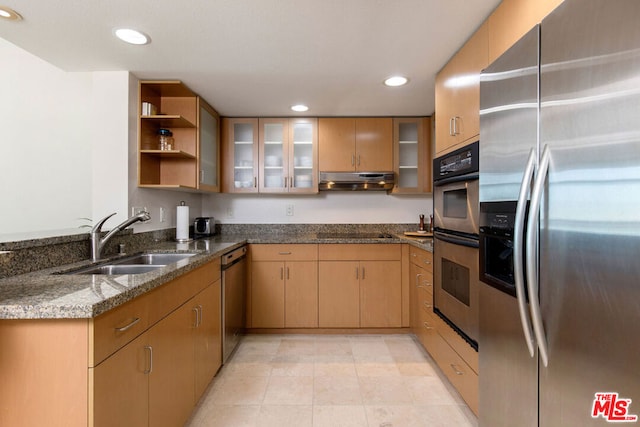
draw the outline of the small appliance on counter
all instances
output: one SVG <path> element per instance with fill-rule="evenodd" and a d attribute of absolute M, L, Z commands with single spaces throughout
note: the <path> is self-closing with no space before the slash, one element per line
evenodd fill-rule
<path fill-rule="evenodd" d="M 198 238 L 214 236 L 215 232 L 215 221 L 214 217 L 196 217 L 194 221 L 194 238 Z"/>

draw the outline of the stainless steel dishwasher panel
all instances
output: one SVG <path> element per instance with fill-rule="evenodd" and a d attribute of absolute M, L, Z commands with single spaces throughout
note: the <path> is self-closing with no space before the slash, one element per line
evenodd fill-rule
<path fill-rule="evenodd" d="M 222 308 L 223 312 L 222 321 L 222 342 L 223 364 L 227 361 L 229 357 L 239 342 L 240 338 L 244 331 L 246 322 L 245 308 L 246 294 L 246 245 L 222 256 Z"/>

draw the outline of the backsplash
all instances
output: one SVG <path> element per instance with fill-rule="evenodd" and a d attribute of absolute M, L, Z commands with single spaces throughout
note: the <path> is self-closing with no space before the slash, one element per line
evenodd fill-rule
<path fill-rule="evenodd" d="M 90 239 L 88 233 L 14 242 L 6 242 L 0 243 L 0 278 L 13 276 L 90 259 Z M 216 235 L 264 236 L 269 235 L 330 233 L 381 233 L 400 234 L 408 230 L 415 231 L 418 224 L 216 224 Z M 122 232 L 108 242 L 102 253 L 104 258 L 118 254 L 119 244 L 124 244 L 125 253 L 139 253 L 154 244 L 175 239 L 175 228 L 138 233 L 134 233 L 129 229 Z"/>

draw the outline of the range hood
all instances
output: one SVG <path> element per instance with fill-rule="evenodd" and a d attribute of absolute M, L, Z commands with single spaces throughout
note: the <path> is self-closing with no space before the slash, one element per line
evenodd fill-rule
<path fill-rule="evenodd" d="M 395 180 L 394 172 L 320 172 L 319 187 L 319 191 L 387 191 L 393 188 Z"/>

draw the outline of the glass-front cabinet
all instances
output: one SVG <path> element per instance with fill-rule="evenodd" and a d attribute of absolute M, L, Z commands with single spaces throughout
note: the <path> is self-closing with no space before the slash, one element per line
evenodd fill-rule
<path fill-rule="evenodd" d="M 394 169 L 396 176 L 396 183 L 392 191 L 394 193 L 426 193 L 431 192 L 431 169 L 430 124 L 430 118 L 417 117 L 419 118 L 394 118 Z"/>
<path fill-rule="evenodd" d="M 198 123 L 199 157 L 199 175 L 198 188 L 205 191 L 216 192 L 220 191 L 220 174 L 219 161 L 220 155 L 219 132 L 219 125 L 220 119 L 218 113 L 208 104 L 202 98 L 198 98 L 199 110 Z"/>
<path fill-rule="evenodd" d="M 224 168 L 223 191 L 228 192 L 242 193 L 247 192 L 258 192 L 258 119 L 248 119 L 242 118 L 226 119 L 223 119 L 223 140 L 225 144 L 223 163 Z"/>
<path fill-rule="evenodd" d="M 225 142 L 224 161 L 225 169 L 223 188 L 225 192 L 241 193 L 246 192 L 277 193 L 317 193 L 317 119 L 274 118 L 247 119 L 243 118 L 225 118 L 223 138 Z"/>

